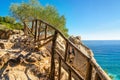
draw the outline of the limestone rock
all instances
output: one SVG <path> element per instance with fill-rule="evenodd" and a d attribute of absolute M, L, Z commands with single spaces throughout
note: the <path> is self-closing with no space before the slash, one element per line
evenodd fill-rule
<path fill-rule="evenodd" d="M 4 43 L 0 43 L 0 47 L 1 49 L 5 49 Z"/>
<path fill-rule="evenodd" d="M 0 30 L 0 39 L 9 39 L 10 35 L 11 35 L 15 33 L 11 30 Z"/>
<path fill-rule="evenodd" d="M 36 58 L 32 57 L 29 57 L 25 59 L 27 62 L 32 62 L 30 63 L 35 62 L 37 61 Z"/>
<path fill-rule="evenodd" d="M 73 37 L 75 36 L 70 36 L 69 39 L 70 41 L 77 45 L 80 45 L 81 43 L 81 37 L 79 36 Z"/>

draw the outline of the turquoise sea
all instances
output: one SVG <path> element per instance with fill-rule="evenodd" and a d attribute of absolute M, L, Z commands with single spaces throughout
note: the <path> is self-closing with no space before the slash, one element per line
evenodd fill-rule
<path fill-rule="evenodd" d="M 101 67 L 109 73 L 109 75 L 113 75 L 114 76 L 114 80 L 120 80 L 120 40 L 86 40 L 88 41 L 83 41 L 83 43 L 91 49 L 92 49 L 93 53 L 94 51 L 94 56 Z"/>

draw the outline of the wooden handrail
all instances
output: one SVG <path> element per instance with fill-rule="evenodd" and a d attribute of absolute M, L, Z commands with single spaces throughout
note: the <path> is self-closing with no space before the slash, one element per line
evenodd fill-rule
<path fill-rule="evenodd" d="M 103 80 L 111 80 L 110 78 L 97 63 L 93 56 L 93 52 L 90 50 L 92 49 L 90 49 L 83 44 L 81 43 L 82 48 L 87 52 L 85 53 L 82 51 L 77 47 L 60 32 L 62 31 L 60 31 L 53 26 L 42 20 L 36 19 L 31 22 L 34 23 L 35 27 L 34 27 L 33 26 L 33 23 L 32 26 L 32 31 L 36 34 L 34 36 L 35 41 L 38 41 L 36 42 L 49 39 L 49 37 L 47 37 L 48 33 L 47 34 L 47 29 L 49 28 L 53 29 L 54 33 L 54 34 L 51 47 L 52 47 L 51 60 L 51 70 L 50 79 L 52 80 L 56 79 L 54 78 L 55 76 L 55 53 L 56 55 L 56 52 L 59 57 L 58 61 L 59 63 L 58 76 L 58 80 L 60 80 L 61 72 L 61 67 L 63 67 L 63 69 L 65 64 L 69 70 L 67 71 L 69 75 L 69 80 L 73 79 L 72 78 L 73 76 L 73 78 L 77 79 L 79 78 L 79 80 L 94 80 L 98 79 Z M 76 52 L 77 50 L 77 54 L 83 57 L 87 61 L 87 65 L 86 74 L 83 74 L 86 76 L 82 76 L 74 65 L 75 64 L 71 64 L 67 61 L 69 54 L 70 56 L 69 51 L 69 47 L 72 47 Z M 55 50 L 57 45 L 56 46 L 57 42 L 58 41 L 56 41 L 58 37 L 56 36 L 59 34 L 61 36 L 66 43 L 65 46 L 65 52 L 60 52 L 57 50 Z M 40 27 L 43 27 L 41 26 L 38 27 L 38 21 L 41 24 L 45 24 L 45 30 L 43 30 L 45 37 L 44 39 L 39 39 L 40 35 Z M 92 72 L 93 68 L 96 72 L 95 78 L 92 79 L 92 74 L 93 76 Z M 48 42 L 43 44 L 42 46 L 44 46 L 44 44 L 46 44 L 52 40 L 48 40 Z M 75 74 L 78 78 L 75 78 L 75 76 L 74 76 Z M 64 55 L 62 55 L 60 54 L 64 53 Z M 64 65 L 62 64 L 60 63 L 64 63 Z M 33 29 L 33 28 L 35 28 L 36 29 Z M 38 35 L 38 40 L 37 38 Z M 74 72 L 74 75 L 72 75 L 73 74 Z M 35 30 L 34 32 L 33 30 L 34 30 Z"/>

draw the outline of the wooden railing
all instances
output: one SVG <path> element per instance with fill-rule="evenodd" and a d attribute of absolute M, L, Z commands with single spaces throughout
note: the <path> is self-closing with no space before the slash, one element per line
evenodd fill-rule
<path fill-rule="evenodd" d="M 34 41 L 37 43 L 39 43 L 40 41 L 39 47 L 44 46 L 49 43 L 48 49 L 49 48 L 51 52 L 51 63 L 50 78 L 51 80 L 55 80 L 56 71 L 56 69 L 58 73 L 57 76 L 58 76 L 57 79 L 60 80 L 61 80 L 62 75 L 61 74 L 62 69 L 64 69 L 68 75 L 69 76 L 65 76 L 68 77 L 67 80 L 73 80 L 71 79 L 78 80 L 112 80 L 109 77 L 97 63 L 92 54 L 93 54 L 91 50 L 83 44 L 81 42 L 81 46 L 82 48 L 80 49 L 77 47 L 69 40 L 57 29 L 51 25 L 41 20 L 39 20 L 37 19 L 30 22 L 29 23 L 29 34 L 30 32 L 32 33 L 34 37 Z M 57 64 L 58 64 L 59 64 L 58 68 L 56 68 Z M 31 28 L 30 26 L 31 24 Z M 57 63 L 56 62 L 57 59 Z"/>

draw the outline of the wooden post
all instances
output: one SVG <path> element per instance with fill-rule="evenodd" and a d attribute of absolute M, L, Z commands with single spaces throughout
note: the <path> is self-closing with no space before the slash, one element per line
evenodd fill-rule
<path fill-rule="evenodd" d="M 97 71 L 95 75 L 95 80 L 101 80 L 101 79 L 97 73 Z"/>
<path fill-rule="evenodd" d="M 25 22 L 23 22 L 24 28 L 24 35 L 27 35 L 28 29 L 27 31 L 27 26 Z"/>
<path fill-rule="evenodd" d="M 58 76 L 58 80 L 62 79 L 61 78 L 61 58 L 59 56 L 59 65 Z"/>
<path fill-rule="evenodd" d="M 40 23 L 39 22 L 38 34 L 38 40 L 40 40 L 40 33 L 41 25 L 41 21 L 39 21 Z"/>
<path fill-rule="evenodd" d="M 87 71 L 86 76 L 86 80 L 91 80 L 92 74 L 92 66 L 89 62 L 87 68 L 88 68 Z"/>
<path fill-rule="evenodd" d="M 37 20 L 35 20 L 35 32 L 34 41 L 36 41 L 37 37 Z"/>
<path fill-rule="evenodd" d="M 46 23 L 45 30 L 45 40 L 47 36 L 47 25 Z"/>
<path fill-rule="evenodd" d="M 67 58 L 68 52 L 68 42 L 66 40 L 66 47 L 65 54 L 65 58 L 64 56 L 65 61 L 65 63 Z"/>
<path fill-rule="evenodd" d="M 52 47 L 51 60 L 51 70 L 50 74 L 51 72 L 50 76 L 50 80 L 55 80 L 55 49 L 56 45 L 57 33 L 59 32 L 55 31 L 52 43 Z"/>
<path fill-rule="evenodd" d="M 31 31 L 33 34 L 34 28 L 34 19 L 32 22 L 32 26 Z"/>
<path fill-rule="evenodd" d="M 69 76 L 68 80 L 72 80 L 71 71 L 69 68 Z"/>

